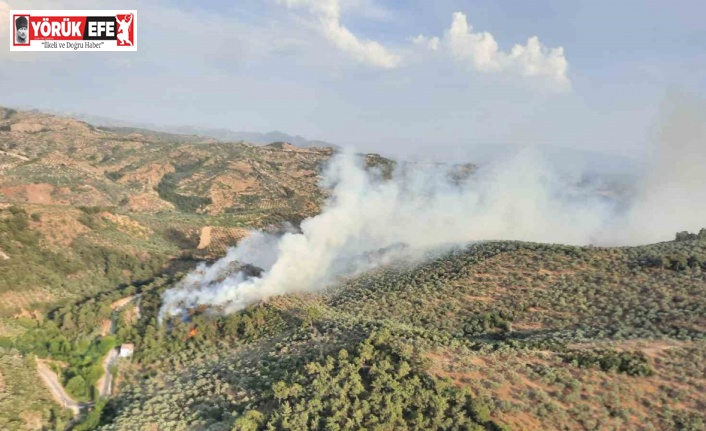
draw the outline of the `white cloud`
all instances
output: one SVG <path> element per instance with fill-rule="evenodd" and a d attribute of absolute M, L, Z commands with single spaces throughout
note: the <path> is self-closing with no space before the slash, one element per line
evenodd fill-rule
<path fill-rule="evenodd" d="M 501 51 L 497 42 L 492 34 L 487 32 L 473 32 L 473 28 L 469 25 L 465 14 L 461 12 L 454 12 L 451 27 L 446 31 L 443 39 L 421 35 L 408 38 L 414 45 L 435 51 L 442 49 L 454 60 L 466 64 L 473 70 L 484 73 L 497 73 L 506 72 L 515 73 L 525 76 L 542 78 L 547 81 L 555 90 L 564 91 L 571 88 L 571 84 L 567 74 L 568 64 L 562 47 L 554 48 L 548 48 L 539 41 L 538 37 L 534 36 L 528 38 L 526 45 L 515 44 L 509 53 Z"/>
<path fill-rule="evenodd" d="M 412 37 L 407 38 L 415 45 L 425 47 L 432 50 L 438 50 L 440 43 L 440 39 L 437 37 L 432 37 L 430 38 L 420 34 L 419 35 Z"/>
<path fill-rule="evenodd" d="M 502 70 L 501 61 L 501 53 L 498 52 L 498 45 L 492 34 L 486 32 L 480 33 L 472 33 L 472 27 L 468 25 L 465 14 L 457 12 L 453 14 L 452 25 L 446 34 L 445 39 L 452 54 L 457 60 L 469 61 L 476 70 L 484 72 L 490 72 Z"/>
<path fill-rule="evenodd" d="M 540 78 L 555 90 L 562 91 L 572 88 L 567 74 L 568 64 L 562 47 L 549 48 L 542 44 L 536 36 L 529 37 L 525 45 L 515 44 L 509 52 L 501 50 L 494 36 L 487 32 L 474 32 L 464 13 L 454 12 L 451 26 L 445 33 L 443 38 L 426 36 L 422 34 L 406 38 L 416 47 L 420 47 L 424 50 L 440 51 L 454 60 L 468 65 L 472 70 L 483 73 L 513 73 L 524 76 Z M 403 60 L 414 63 L 414 54 L 408 52 L 403 55 L 393 53 L 376 41 L 362 40 L 341 23 L 342 13 L 363 12 L 374 9 L 375 5 L 371 0 L 277 0 L 290 8 L 304 8 L 313 16 L 311 23 L 319 29 L 328 41 L 357 60 L 372 66 L 388 69 L 399 67 Z"/>
<path fill-rule="evenodd" d="M 467 21 L 466 14 L 457 11 L 453 16 L 452 25 L 446 33 L 444 41 L 447 45 L 454 59 L 467 63 L 474 69 L 481 72 L 500 72 L 510 70 L 526 76 L 535 76 L 548 78 L 560 91 L 570 88 L 570 82 L 567 76 L 568 63 L 562 47 L 550 49 L 543 45 L 536 36 L 529 37 L 526 46 L 516 44 L 509 53 L 501 52 L 493 35 L 487 32 L 473 33 L 472 28 Z"/>
<path fill-rule="evenodd" d="M 510 58 L 514 64 L 518 66 L 522 74 L 528 76 L 545 76 L 551 79 L 557 84 L 563 88 L 570 88 L 570 82 L 567 76 L 568 62 L 565 57 L 563 47 L 553 48 L 549 49 L 541 43 L 537 36 L 533 36 L 528 39 L 526 46 L 518 45 L 514 46 L 510 54 Z"/>
<path fill-rule="evenodd" d="M 314 16 L 316 24 L 327 40 L 341 50 L 349 54 L 359 61 L 377 67 L 388 69 L 397 67 L 401 61 L 401 57 L 391 52 L 378 42 L 370 40 L 361 40 L 341 23 L 341 5 L 339 0 L 279 0 L 291 8 L 304 7 Z"/>

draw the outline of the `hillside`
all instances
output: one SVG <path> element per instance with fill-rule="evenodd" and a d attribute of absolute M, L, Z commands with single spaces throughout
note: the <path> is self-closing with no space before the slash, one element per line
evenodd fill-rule
<path fill-rule="evenodd" d="M 177 135 L 126 128 L 117 129 L 97 128 L 79 121 L 35 112 L 19 112 L 0 108 L 0 201 L 83 206 L 114 206 L 130 212 L 157 212 L 218 215 L 238 213 L 237 221 L 250 225 L 267 224 L 274 220 L 260 220 L 275 213 L 282 219 L 300 219 L 315 212 L 321 196 L 316 185 L 319 164 L 331 155 L 332 149 L 302 149 L 289 145 L 254 146 L 243 143 L 223 143 L 187 135 Z"/>
<path fill-rule="evenodd" d="M 0 110 L 0 254 L 0 315 L 9 316 L 69 298 L 79 293 L 90 294 L 133 281 L 148 279 L 175 259 L 214 258 L 245 235 L 247 228 L 260 227 L 284 221 L 297 221 L 317 212 L 324 195 L 317 186 L 319 169 L 332 153 L 329 149 L 302 150 L 289 145 L 251 146 L 247 144 L 224 144 L 191 136 L 167 134 L 142 130 L 104 130 L 79 121 L 32 111 Z M 0 322 L 0 328 L 13 323 Z"/>
<path fill-rule="evenodd" d="M 0 401 L 5 403 L 0 417 L 14 422 L 10 429 L 37 429 L 51 417 L 56 421 L 66 417 L 41 384 L 32 387 L 33 392 L 20 391 L 16 382 L 38 378 L 31 357 L 10 348 L 17 337 L 43 323 L 64 304 L 82 303 L 107 292 L 118 292 L 192 269 L 199 261 L 216 259 L 252 229 L 288 221 L 294 223 L 319 211 L 325 192 L 317 187 L 321 166 L 332 155 L 332 149 L 302 149 L 283 143 L 257 147 L 246 143 L 219 143 L 210 139 L 130 128 L 100 128 L 74 119 L 37 112 L 0 108 L 0 317 Z M 73 377 L 69 371 L 57 369 L 65 384 Z M 93 382 L 98 378 L 87 369 L 78 373 Z"/>
<path fill-rule="evenodd" d="M 509 241 L 477 243 L 429 255 L 425 261 L 395 262 L 345 280 L 321 292 L 281 295 L 224 317 L 197 307 L 184 319 L 176 318 L 157 324 L 163 291 L 176 285 L 201 262 L 212 262 L 256 229 L 300 220 L 320 212 L 328 191 L 319 186 L 323 167 L 334 152 L 329 148 L 299 148 L 284 142 L 258 146 L 131 128 L 102 128 L 69 118 L 0 108 L 0 430 L 194 430 L 357 429 L 560 430 L 706 430 L 706 231 L 678 234 L 674 241 L 639 247 L 581 247 Z M 75 417 L 44 384 L 48 372 L 82 412 Z M 395 162 L 370 153 L 364 161 L 383 178 L 390 178 Z M 459 182 L 474 174 L 476 166 L 466 163 L 448 166 L 451 181 Z M 123 343 L 134 344 L 134 356 L 111 361 Z"/>
<path fill-rule="evenodd" d="M 136 344 L 136 358 L 120 367 L 119 393 L 88 421 L 104 430 L 163 429 L 407 429 L 548 430 L 703 429 L 706 375 L 701 365 L 706 356 L 706 230 L 701 235 L 646 247 L 603 249 L 511 242 L 480 243 L 436 258 L 424 264 L 387 267 L 359 277 L 324 293 L 282 296 L 227 317 L 193 315 L 191 320 L 157 328 L 155 318 L 160 302 L 159 292 L 173 282 L 165 278 L 139 289 L 143 296 L 139 320 L 122 320 L 116 337 Z M 70 343 L 101 339 L 95 330 L 103 308 L 118 297 L 116 293 L 57 311 L 50 323 L 19 337 L 15 347 L 41 355 L 60 355 L 50 340 L 58 336 Z"/>

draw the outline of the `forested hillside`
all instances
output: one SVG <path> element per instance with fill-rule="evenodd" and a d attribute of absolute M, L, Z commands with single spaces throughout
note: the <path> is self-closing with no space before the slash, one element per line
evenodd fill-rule
<path fill-rule="evenodd" d="M 225 317 L 196 313 L 187 321 L 174 320 L 160 327 L 156 323 L 161 291 L 175 281 L 167 278 L 57 310 L 44 324 L 23 334 L 14 344 L 20 351 L 73 363 L 56 342 L 89 346 L 112 341 L 135 343 L 135 358 L 120 365 L 119 391 L 106 404 L 100 402 L 77 429 L 133 430 L 138 429 L 207 429 L 212 430 L 303 429 L 537 429 L 661 429 L 703 430 L 706 342 L 706 230 L 698 234 L 680 234 L 677 241 L 641 247 L 608 249 L 511 242 L 482 243 L 446 253 L 422 264 L 394 265 L 356 278 L 320 294 L 303 294 L 280 297 Z M 117 297 L 141 293 L 140 319 L 121 317 L 114 340 L 107 340 L 95 330 Z"/>
<path fill-rule="evenodd" d="M 646 246 L 605 248 L 502 241 L 470 244 L 429 254 L 424 260 L 393 262 L 320 291 L 277 296 L 225 317 L 205 307 L 195 307 L 186 316 L 157 323 L 164 290 L 174 287 L 200 263 L 212 262 L 256 229 L 303 219 L 319 212 L 328 192 L 318 185 L 333 149 L 302 149 L 281 143 L 258 147 L 242 143 L 217 143 L 202 138 L 129 129 L 101 129 L 82 122 L 38 113 L 1 109 L 0 114 L 0 429 L 5 430 L 376 430 L 705 430 L 706 418 L 706 231 L 678 233 L 673 241 Z M 389 179 L 396 162 L 371 153 L 363 160 L 382 180 Z M 450 167 L 452 181 L 459 182 L 474 174 L 476 166 L 466 163 Z"/>

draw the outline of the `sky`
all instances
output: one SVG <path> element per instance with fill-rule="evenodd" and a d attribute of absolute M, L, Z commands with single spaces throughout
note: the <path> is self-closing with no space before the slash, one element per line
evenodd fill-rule
<path fill-rule="evenodd" d="M 477 145 L 528 144 L 550 145 L 635 157 L 648 152 L 661 102 L 673 90 L 706 98 L 706 3 L 700 0 L 539 1 L 441 0 L 246 0 L 156 1 L 142 2 L 0 0 L 0 40 L 9 40 L 9 9 L 136 9 L 138 13 L 138 51 L 122 53 L 96 52 L 9 52 L 9 42 L 0 51 L 0 105 L 102 116 L 141 124 L 176 125 L 263 132 L 276 130 L 388 155 L 449 155 Z"/>

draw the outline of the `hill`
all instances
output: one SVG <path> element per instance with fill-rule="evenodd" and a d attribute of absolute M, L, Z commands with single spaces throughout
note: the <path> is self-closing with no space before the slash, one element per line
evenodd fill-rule
<path fill-rule="evenodd" d="M 282 219 L 295 220 L 314 214 L 322 197 L 316 185 L 319 164 L 332 154 L 332 149 L 301 149 L 293 146 L 281 147 L 261 147 L 240 143 L 223 143 L 193 136 L 175 135 L 129 128 L 113 129 L 98 128 L 79 121 L 35 112 L 18 112 L 4 108 L 0 113 L 0 168 L 3 174 L 0 180 L 0 199 L 9 202 L 41 203 L 90 206 L 109 205 L 133 212 L 156 212 L 160 211 L 216 215 L 237 212 L 245 223 L 253 224 L 273 222 L 257 219 L 276 212 Z"/>
<path fill-rule="evenodd" d="M 317 185 L 321 164 L 333 154 L 329 149 L 304 150 L 290 145 L 259 147 L 241 143 L 221 143 L 193 136 L 167 134 L 139 129 L 104 129 L 79 121 L 34 111 L 17 111 L 0 107 L 0 270 L 0 315 L 11 316 L 26 310 L 39 309 L 78 294 L 91 294 L 129 282 L 148 278 L 176 259 L 213 258 L 246 234 L 246 229 L 302 219 L 317 212 L 324 195 Z"/>
<path fill-rule="evenodd" d="M 213 261 L 256 228 L 298 221 L 319 212 L 328 191 L 319 187 L 320 172 L 334 150 L 322 148 L 303 149 L 283 142 L 260 146 L 127 127 L 108 128 L 43 113 L 0 110 L 0 429 L 17 430 L 190 430 L 353 429 L 574 430 L 706 430 L 706 372 L 706 230 L 693 234 L 679 233 L 674 241 L 639 247 L 598 248 L 502 241 L 472 244 L 429 256 L 424 262 L 397 262 L 347 279 L 323 292 L 279 296 L 225 317 L 197 307 L 186 317 L 157 324 L 162 292 L 178 283 L 200 263 Z M 81 411 L 77 416 L 63 406 L 44 383 L 49 372 Z M 369 153 L 365 163 L 388 179 L 396 162 Z M 475 172 L 474 164 L 451 165 L 451 179 L 460 181 Z M 112 360 L 123 342 L 134 345 L 134 356 Z"/>
<path fill-rule="evenodd" d="M 50 401 L 50 394 L 40 382 L 29 391 L 21 389 L 20 381 L 40 381 L 32 356 L 12 348 L 17 338 L 48 321 L 63 305 L 80 304 L 110 292 L 120 293 L 193 268 L 199 262 L 219 257 L 252 229 L 286 221 L 294 223 L 317 212 L 326 192 L 317 186 L 320 170 L 332 154 L 332 149 L 303 149 L 287 144 L 255 146 L 244 143 L 224 143 L 196 136 L 171 134 L 130 127 L 115 128 L 97 127 L 81 121 L 39 112 L 0 108 L 0 287 L 0 379 L 0 429 L 29 429 L 65 423 L 70 415 Z M 58 366 L 59 379 L 66 384 L 76 376 L 93 383 L 99 376 L 91 374 L 91 367 L 71 370 Z M 83 352 L 84 348 L 72 346 L 67 349 Z M 98 325 L 105 329 L 105 318 Z"/>
<path fill-rule="evenodd" d="M 162 277 L 138 288 L 132 287 L 58 309 L 46 322 L 18 337 L 13 346 L 20 352 L 71 361 L 55 342 L 90 345 L 103 339 L 97 329 L 117 297 L 139 292 L 142 296 L 139 319 L 118 319 L 117 339 L 135 343 L 135 359 L 120 364 L 120 380 L 116 395 L 88 416 L 85 429 L 126 430 L 141 429 L 391 429 L 510 429 L 533 430 L 568 429 L 704 429 L 703 396 L 706 376 L 701 366 L 706 354 L 706 230 L 699 235 L 680 235 L 680 240 L 643 247 L 619 248 L 576 247 L 514 242 L 493 242 L 467 246 L 419 265 L 399 263 L 365 274 L 320 294 L 281 296 L 226 317 L 194 313 L 189 321 L 174 321 L 160 327 L 155 324 L 162 291 L 176 280 Z"/>
<path fill-rule="evenodd" d="M 100 116 L 75 113 L 68 114 L 59 112 L 51 112 L 55 115 L 81 120 L 102 128 L 118 130 L 123 129 L 136 129 L 162 132 L 166 134 L 191 135 L 208 138 L 219 141 L 232 142 L 238 142 L 243 141 L 255 145 L 267 145 L 274 142 L 287 142 L 301 148 L 320 147 L 338 148 L 333 144 L 319 140 L 311 140 L 298 135 L 292 135 L 278 131 L 265 133 L 241 131 L 235 131 L 224 128 L 209 128 L 180 125 L 176 126 L 163 126 L 147 123 L 137 125 L 133 122 L 128 122 Z"/>

